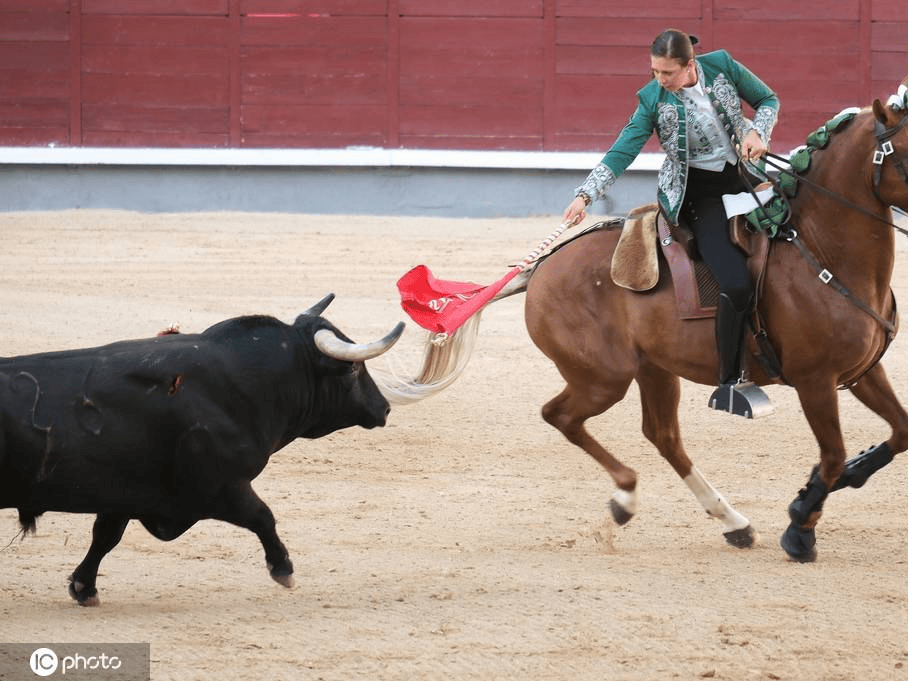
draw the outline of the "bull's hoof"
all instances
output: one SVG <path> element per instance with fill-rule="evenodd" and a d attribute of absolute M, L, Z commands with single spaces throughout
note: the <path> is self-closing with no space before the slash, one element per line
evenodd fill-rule
<path fill-rule="evenodd" d="M 275 567 L 269 564 L 268 567 L 271 578 L 278 583 L 288 589 L 294 587 L 293 569 L 292 564 L 288 559 L 285 565 L 277 567 Z"/>
<path fill-rule="evenodd" d="M 619 526 L 623 526 L 631 520 L 634 515 L 626 509 L 613 498 L 610 501 L 610 509 L 613 519 Z"/>
<path fill-rule="evenodd" d="M 271 575 L 272 579 L 278 583 L 286 588 L 293 588 L 295 584 L 294 578 L 292 574 L 280 575 L 273 573 Z"/>
<path fill-rule="evenodd" d="M 755 545 L 757 537 L 756 533 L 749 524 L 747 527 L 722 533 L 727 543 L 736 548 L 750 548 Z"/>
<path fill-rule="evenodd" d="M 792 522 L 788 527 L 781 537 L 780 544 L 792 561 L 802 563 L 808 563 L 815 562 L 817 558 L 815 529 L 803 529 Z"/>
<path fill-rule="evenodd" d="M 96 607 L 100 605 L 100 601 L 95 588 L 88 589 L 80 582 L 73 580 L 68 584 L 68 591 L 70 596 L 77 601 L 79 605 L 87 607 Z"/>

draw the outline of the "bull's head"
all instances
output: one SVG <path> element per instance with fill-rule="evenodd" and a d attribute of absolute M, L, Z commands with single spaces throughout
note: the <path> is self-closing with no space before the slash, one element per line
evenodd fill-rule
<path fill-rule="evenodd" d="M 368 343 L 354 343 L 327 321 L 316 321 L 334 298 L 333 294 L 329 294 L 297 318 L 295 326 L 312 330 L 310 338 L 324 359 L 319 380 L 322 392 L 318 404 L 322 412 L 316 426 L 305 429 L 301 436 L 309 438 L 319 437 L 335 430 L 356 425 L 366 428 L 384 426 L 390 409 L 388 402 L 366 369 L 365 362 L 387 352 L 400 337 L 405 327 L 403 322 L 398 323 L 391 332 L 379 340 Z"/>
<path fill-rule="evenodd" d="M 342 361 L 361 362 L 377 357 L 386 352 L 394 345 L 403 333 L 405 326 L 405 322 L 399 322 L 385 337 L 370 343 L 355 343 L 339 338 L 331 329 L 321 329 L 314 334 L 314 341 L 317 348 L 323 353 L 328 356 Z M 334 298 L 334 294 L 330 293 L 317 303 L 304 312 L 303 315 L 314 316 L 320 316 Z"/>

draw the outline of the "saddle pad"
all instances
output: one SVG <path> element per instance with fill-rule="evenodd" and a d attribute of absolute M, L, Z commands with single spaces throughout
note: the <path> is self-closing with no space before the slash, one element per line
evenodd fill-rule
<path fill-rule="evenodd" d="M 656 243 L 657 243 L 656 218 L 658 211 L 654 204 L 636 210 L 627 216 L 612 258 L 611 275 L 616 285 L 635 291 L 648 291 L 655 286 L 659 278 L 659 267 Z"/>

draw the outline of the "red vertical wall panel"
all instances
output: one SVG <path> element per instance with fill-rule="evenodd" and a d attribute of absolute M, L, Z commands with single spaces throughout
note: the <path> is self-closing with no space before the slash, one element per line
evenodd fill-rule
<path fill-rule="evenodd" d="M 65 144 L 69 143 L 71 78 L 69 1 L 65 0 L 7 0 L 0 4 L 0 144 L 31 145 Z"/>
<path fill-rule="evenodd" d="M 229 83 L 228 16 L 210 13 L 221 8 L 220 0 L 190 3 L 210 11 L 193 14 L 165 14 L 170 4 L 147 0 L 128 3 L 129 14 L 91 13 L 86 9 L 104 3 L 97 0 L 83 0 L 81 73 L 82 85 L 82 144 L 94 146 L 188 146 L 227 147 L 229 142 Z M 157 10 L 155 14 L 138 14 L 142 7 Z"/>
<path fill-rule="evenodd" d="M 387 24 L 385 16 L 305 13 L 286 15 L 248 15 L 244 17 L 241 41 L 242 143 L 247 146 L 335 147 L 353 145 L 384 146 L 387 142 Z"/>
<path fill-rule="evenodd" d="M 81 0 L 82 12 L 88 14 L 109 14 L 118 15 L 129 14 L 147 16 L 153 15 L 226 16 L 228 12 L 228 0 Z"/>
<path fill-rule="evenodd" d="M 889 95 L 908 71 L 908 4 L 902 0 L 764 0 L 758 4 L 745 0 L 519 0 L 129 0 L 0 0 L 0 145 L 45 145 L 251 147 L 339 147 L 354 146 L 537 150 L 604 150 L 612 143 L 635 106 L 635 92 L 648 81 L 649 45 L 658 32 L 671 25 L 701 36 L 701 52 L 724 47 L 769 83 L 782 98 L 782 114 L 773 139 L 775 150 L 787 151 L 838 110 Z"/>
<path fill-rule="evenodd" d="M 506 148 L 541 149 L 543 138 L 543 91 L 544 79 L 543 42 L 544 26 L 541 18 L 508 16 L 477 19 L 457 16 L 443 17 L 401 17 L 400 78 L 400 140 L 403 147 L 497 149 Z"/>
<path fill-rule="evenodd" d="M 361 16 L 386 16 L 388 9 L 388 0 L 241 0 L 241 13 L 246 16 L 263 15 L 307 15 L 312 16 L 323 15 L 346 16 L 352 15 Z"/>

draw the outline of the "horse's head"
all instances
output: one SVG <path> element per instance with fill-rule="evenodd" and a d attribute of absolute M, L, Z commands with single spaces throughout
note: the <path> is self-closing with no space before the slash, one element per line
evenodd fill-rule
<path fill-rule="evenodd" d="M 874 193 L 883 203 L 908 210 L 908 77 L 906 77 L 895 94 L 890 97 L 884 105 L 879 99 L 873 101 L 872 109 L 875 119 L 875 134 L 878 144 L 873 159 L 874 167 Z"/>

